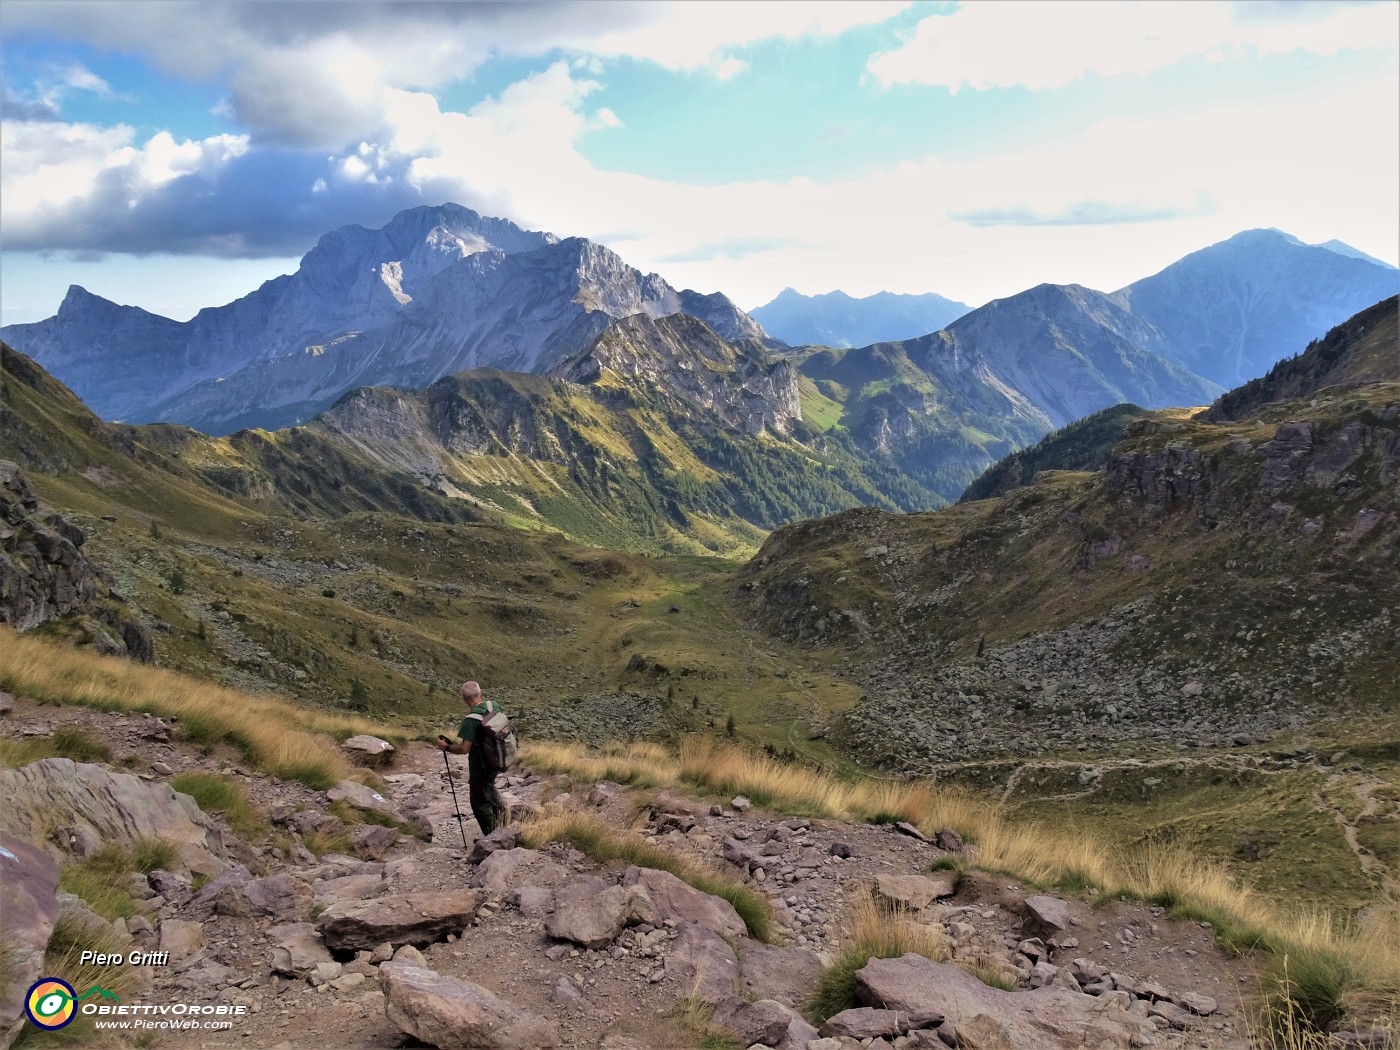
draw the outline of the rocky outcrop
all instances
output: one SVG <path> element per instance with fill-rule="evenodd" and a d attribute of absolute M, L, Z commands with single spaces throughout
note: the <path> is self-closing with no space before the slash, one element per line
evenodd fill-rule
<path fill-rule="evenodd" d="M 856 974 L 857 996 L 863 1004 L 880 1009 L 882 1018 L 890 1011 L 901 1014 L 910 1028 L 933 1028 L 949 1022 L 958 1033 L 979 1031 L 980 1045 L 1003 1045 L 1021 1050 L 1058 1050 L 1063 1046 L 1134 1047 L 1155 1045 L 1155 1027 L 1144 1017 L 1109 1008 L 1097 998 L 1055 986 L 1020 992 L 1009 992 L 987 986 L 957 966 L 937 963 L 911 953 L 897 959 L 873 959 Z"/>
<path fill-rule="evenodd" d="M 76 638 L 101 652 L 129 656 L 148 663 L 154 654 L 151 634 L 115 591 L 106 573 L 79 551 L 86 539 L 84 532 L 56 512 L 43 512 L 23 472 L 12 462 L 0 461 L 0 620 L 23 632 L 60 617 L 71 620 Z"/>
<path fill-rule="evenodd" d="M 57 865 L 44 851 L 9 833 L 0 832 L 0 914 L 4 915 L 5 966 L 0 972 L 0 1046 L 8 1047 L 23 1026 L 23 998 L 27 989 L 41 976 L 46 946 L 59 914 Z"/>
<path fill-rule="evenodd" d="M 216 825 L 202 813 L 191 797 L 175 792 L 168 784 L 143 780 L 130 774 L 110 772 L 102 767 L 61 758 L 39 760 L 17 769 L 0 770 L 0 795 L 6 802 L 0 809 L 0 830 L 31 842 L 44 842 L 51 855 L 58 857 L 85 856 L 107 845 L 125 846 L 141 839 L 160 839 L 176 847 L 180 861 L 186 870 L 215 876 L 229 867 L 228 850 Z"/>
<path fill-rule="evenodd" d="M 386 999 L 385 1012 L 389 1020 L 416 1039 L 441 1050 L 529 1050 L 560 1045 L 555 1026 L 502 999 L 471 981 L 440 975 L 428 969 L 392 961 L 379 967 L 379 983 Z"/>

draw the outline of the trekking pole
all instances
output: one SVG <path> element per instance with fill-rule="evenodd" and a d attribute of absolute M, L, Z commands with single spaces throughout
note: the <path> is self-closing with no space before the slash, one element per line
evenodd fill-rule
<path fill-rule="evenodd" d="M 455 786 L 446 750 L 443 754 L 447 778 L 454 802 L 454 809 L 458 823 L 465 851 L 469 849 L 465 835 L 464 821 L 455 791 Z"/>

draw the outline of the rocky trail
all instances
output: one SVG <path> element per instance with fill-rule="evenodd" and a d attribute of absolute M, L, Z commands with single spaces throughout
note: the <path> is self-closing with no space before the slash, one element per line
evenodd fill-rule
<path fill-rule="evenodd" d="M 113 767 L 51 758 L 0 774 L 7 805 L 0 827 L 6 845 L 26 838 L 44 850 L 12 849 L 29 868 L 20 883 L 52 896 L 56 864 L 108 844 L 157 835 L 180 843 L 179 864 L 130 879 L 140 915 L 108 924 L 64 894 L 60 908 L 101 924 L 129 950 L 170 952 L 168 965 L 143 967 L 138 1003 L 185 1001 L 247 1007 L 227 1031 L 166 1033 L 154 1045 L 168 1047 L 595 1047 L 654 1050 L 702 1045 L 686 1003 L 703 1003 L 731 1046 L 823 1050 L 905 1050 L 918 1047 L 1247 1046 L 1243 1014 L 1257 987 L 1249 961 L 1222 953 L 1206 925 L 1169 919 L 1161 909 L 1123 899 L 1094 904 L 1045 896 L 1004 876 L 932 869 L 935 862 L 967 849 L 952 834 L 932 843 L 889 826 L 784 817 L 733 799 L 689 799 L 523 771 L 502 781 L 517 819 L 579 812 L 641 835 L 657 846 L 742 878 L 769 898 L 778 921 L 777 944 L 754 941 L 734 908 L 664 872 L 615 861 L 600 865 L 563 840 L 529 850 L 520 844 L 521 822 L 478 839 L 469 814 L 464 851 L 440 752 L 412 743 L 377 771 L 383 791 L 346 781 L 326 793 L 250 771 L 222 749 L 207 755 L 158 720 L 18 701 L 0 721 L 0 735 L 22 740 L 76 727 L 111 747 Z M 873 961 L 857 973 L 857 1005 L 814 1027 L 806 1013 L 818 976 L 849 945 L 848 909 L 864 894 L 935 929 L 950 948 L 947 963 L 916 956 Z M 167 779 L 189 771 L 220 773 L 234 781 L 268 822 L 268 833 L 245 843 L 217 816 L 205 815 L 170 792 Z M 310 851 L 336 836 L 350 847 L 342 854 Z M 458 796 L 466 803 L 465 762 L 454 757 Z M 59 908 L 33 908 L 38 927 Z M 985 985 L 967 971 L 973 967 L 1005 988 Z"/>

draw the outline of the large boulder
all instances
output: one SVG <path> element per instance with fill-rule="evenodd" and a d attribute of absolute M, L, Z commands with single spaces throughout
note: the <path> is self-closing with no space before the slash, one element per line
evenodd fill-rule
<path fill-rule="evenodd" d="M 391 761 L 395 749 L 392 744 L 377 737 L 362 734 L 351 737 L 342 742 L 342 748 L 354 759 L 371 766 L 377 766 Z"/>
<path fill-rule="evenodd" d="M 581 876 L 568 884 L 566 888 L 557 894 L 555 910 L 547 924 L 547 933 L 551 938 L 573 942 L 590 949 L 598 949 L 611 944 L 628 922 L 647 914 L 652 905 L 636 887 L 609 884 L 593 876 Z"/>
<path fill-rule="evenodd" d="M 933 1027 L 946 1019 L 959 1031 L 985 1031 L 989 1045 L 1001 1043 L 1022 1050 L 1054 1050 L 1066 1046 L 1091 1046 L 1102 1049 L 1153 1046 L 1155 1027 L 1146 1020 L 1110 1006 L 1095 997 L 1053 986 L 1013 993 L 987 986 L 955 965 L 936 963 L 913 953 L 897 959 L 873 959 L 856 974 L 856 997 L 864 1005 L 903 1013 L 911 1028 Z"/>
<path fill-rule="evenodd" d="M 66 855 L 85 856 L 107 845 L 125 846 L 145 837 L 163 840 L 176 847 L 183 867 L 206 875 L 217 875 L 229 866 L 228 851 L 215 824 L 202 813 L 192 797 L 175 792 L 167 783 L 150 781 L 61 757 L 37 761 L 16 769 L 0 770 L 0 797 L 6 801 L 0 809 L 0 830 L 31 842 L 45 842 L 51 854 L 60 859 Z"/>
<path fill-rule="evenodd" d="M 694 924 L 682 923 L 677 928 L 677 937 L 665 962 L 665 977 L 684 994 L 713 1007 L 738 993 L 739 966 L 734 951 L 726 941 L 713 931 Z"/>
<path fill-rule="evenodd" d="M 569 879 L 569 871 L 539 851 L 520 847 L 499 849 L 487 855 L 472 874 L 469 885 L 483 889 L 496 897 L 529 886 L 557 887 Z"/>
<path fill-rule="evenodd" d="M 380 898 L 342 900 L 331 904 L 316 920 L 326 946 L 335 951 L 372 950 L 382 944 L 424 946 L 442 938 L 447 934 L 460 932 L 471 920 L 483 896 L 478 890 L 464 889 L 455 891 L 433 892 Z"/>
<path fill-rule="evenodd" d="M 0 976 L 0 1046 L 8 1047 L 24 1025 L 22 1010 L 25 991 L 42 975 L 45 948 L 59 914 L 57 865 L 44 851 L 9 834 L 0 832 L 0 916 L 4 917 L 4 938 L 8 952 L 7 966 Z"/>
<path fill-rule="evenodd" d="M 1049 895 L 1036 895 L 1025 898 L 1024 905 L 1027 915 L 1033 926 L 1049 936 L 1068 929 L 1073 925 L 1071 905 L 1067 902 Z"/>
<path fill-rule="evenodd" d="M 791 1007 L 771 999 L 749 1002 L 735 995 L 714 1006 L 713 1021 L 735 1038 L 741 1046 L 791 1047 L 795 1050 L 804 1050 L 809 1042 L 817 1038 L 817 1029 L 809 1024 Z"/>
<path fill-rule="evenodd" d="M 393 960 L 379 967 L 379 983 L 385 997 L 385 1017 L 417 1040 L 442 1050 L 525 1050 L 559 1046 L 559 1036 L 553 1025 L 473 983 Z"/>
<path fill-rule="evenodd" d="M 652 905 L 652 912 L 644 920 L 659 926 L 668 918 L 697 924 L 720 934 L 735 937 L 745 936 L 747 932 L 746 924 L 729 902 L 696 889 L 669 872 L 633 866 L 628 868 L 623 877 L 623 886 L 636 888 L 644 892 Z"/>

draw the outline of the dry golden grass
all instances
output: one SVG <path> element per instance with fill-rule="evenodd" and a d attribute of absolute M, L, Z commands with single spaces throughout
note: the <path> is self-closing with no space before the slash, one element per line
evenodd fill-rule
<path fill-rule="evenodd" d="M 689 738 L 674 758 L 654 749 L 606 756 L 590 754 L 578 745 L 549 745 L 547 767 L 588 780 L 602 778 L 653 786 L 689 784 L 721 795 L 744 794 L 758 805 L 789 812 L 846 820 L 907 821 L 929 834 L 952 827 L 977 848 L 973 863 L 980 868 L 1003 872 L 1038 886 L 1091 895 L 1124 894 L 1166 905 L 1180 916 L 1212 922 L 1224 947 L 1239 951 L 1260 948 L 1293 966 L 1291 983 L 1267 989 L 1276 1003 L 1291 1002 L 1289 1017 L 1319 1020 L 1331 1016 L 1384 1019 L 1400 997 L 1400 921 L 1395 912 L 1358 930 L 1338 923 L 1328 915 L 1264 899 L 1219 866 L 1202 861 L 1186 847 L 1152 845 L 1133 851 L 1116 850 L 1095 838 L 1091 828 L 1068 828 L 1012 819 L 995 799 L 925 781 L 846 780 L 820 769 L 783 762 L 747 748 L 707 738 Z"/>
<path fill-rule="evenodd" d="M 299 780 L 315 788 L 326 788 L 355 773 L 341 753 L 324 736 L 342 738 L 359 732 L 384 736 L 391 731 L 364 718 L 314 711 L 275 697 L 258 697 L 161 669 L 137 664 L 128 660 L 69 649 L 50 641 L 20 635 L 8 628 L 0 628 L 0 688 L 47 702 L 84 706 L 110 711 L 145 712 L 177 720 L 182 737 L 209 748 L 224 742 L 237 748 L 247 762 L 272 775 Z"/>

